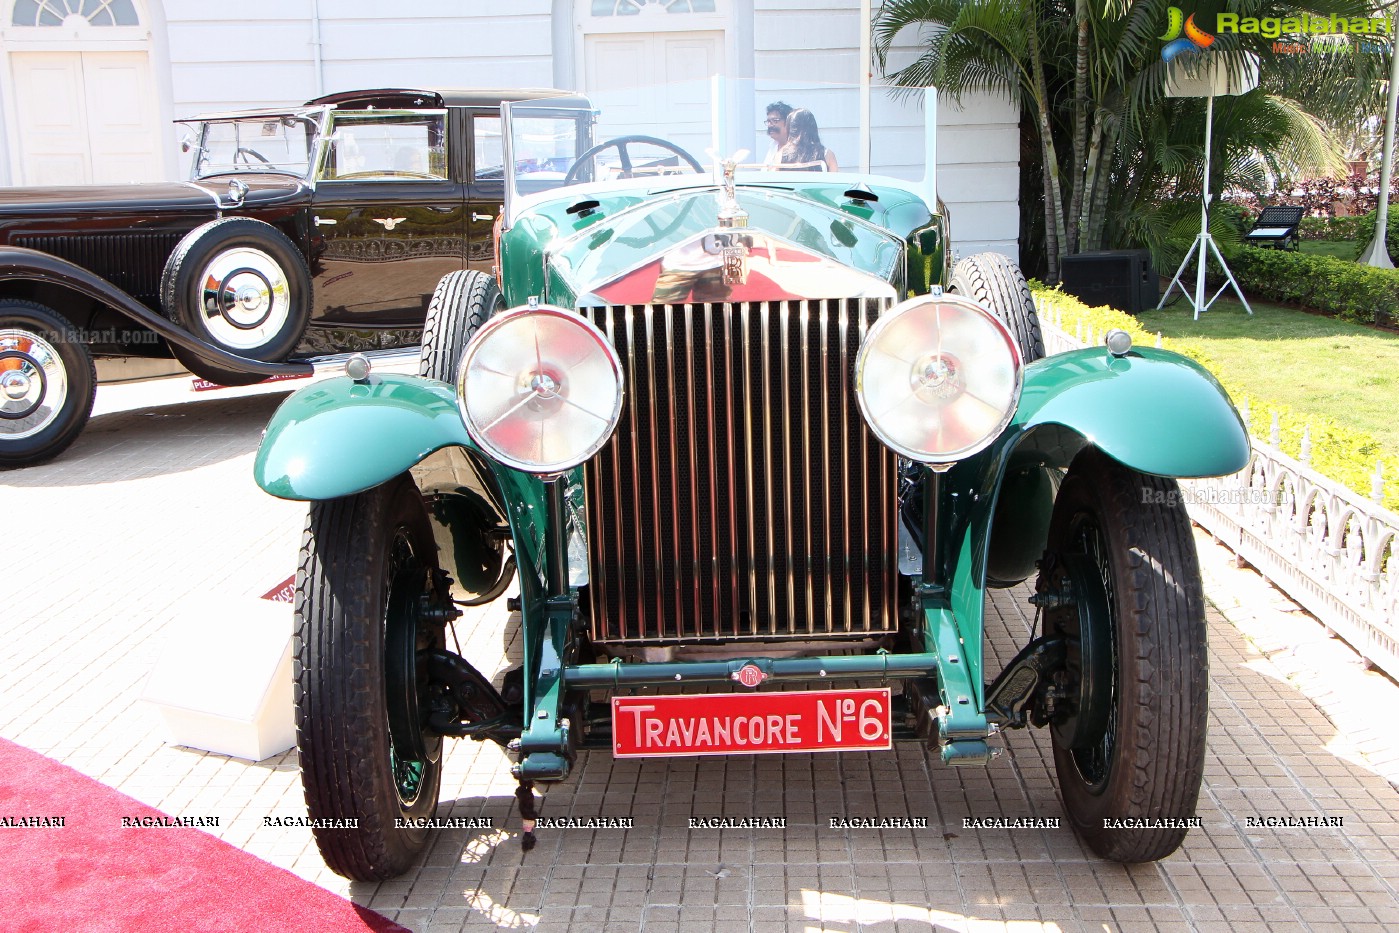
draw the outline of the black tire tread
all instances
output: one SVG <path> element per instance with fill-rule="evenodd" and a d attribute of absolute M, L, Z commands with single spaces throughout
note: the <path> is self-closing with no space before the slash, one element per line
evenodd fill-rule
<path fill-rule="evenodd" d="M 1023 363 L 1027 364 L 1045 356 L 1044 340 L 1033 297 L 1023 274 L 1015 263 L 1001 253 L 983 252 L 959 260 L 954 267 L 950 285 L 951 290 L 985 305 L 1010 329 L 1021 351 Z"/>
<path fill-rule="evenodd" d="M 94 359 L 85 344 L 67 340 L 64 332 L 73 326 L 68 320 L 48 306 L 33 301 L 6 298 L 0 300 L 0 328 L 4 328 L 9 320 L 29 317 L 34 330 L 49 337 L 61 356 L 65 348 L 73 350 L 79 357 L 76 371 L 65 362 L 69 384 L 69 397 L 78 399 L 79 406 L 66 425 L 60 427 L 46 440 L 47 432 L 19 441 L 12 442 L 0 439 L 0 468 L 32 466 L 47 462 L 64 452 L 80 435 L 90 416 L 95 399 L 97 381 Z"/>
<path fill-rule="evenodd" d="M 424 327 L 419 357 L 419 376 L 455 384 L 461 354 L 470 338 L 501 305 L 500 290 L 493 276 L 477 270 L 459 270 L 447 274 L 438 284 L 432 297 Z"/>
<path fill-rule="evenodd" d="M 1102 506 L 1101 527 L 1114 569 L 1118 624 L 1118 741 L 1113 768 L 1103 795 L 1105 810 L 1075 813 L 1066 787 L 1065 804 L 1075 828 L 1098 855 L 1119 862 L 1143 862 L 1163 859 L 1178 848 L 1189 831 L 1185 828 L 1104 829 L 1101 818 L 1181 818 L 1194 816 L 1204 770 L 1208 709 L 1208 653 L 1203 591 L 1190 524 L 1175 480 L 1131 471 L 1092 447 L 1076 458 L 1061 494 L 1081 495 L 1086 484 Z M 1061 783 L 1079 779 L 1068 752 L 1054 748 Z M 1131 676 L 1125 675 L 1123 659 L 1130 659 Z"/>
<path fill-rule="evenodd" d="M 364 881 L 384 880 L 401 874 L 413 864 L 426 838 L 426 830 L 386 830 L 402 812 L 393 786 L 384 784 L 388 750 L 383 694 L 382 647 L 377 619 L 371 627 L 361 612 L 380 601 L 380 574 L 374 565 L 354 558 L 351 552 L 380 555 L 394 526 L 393 513 L 402 497 L 418 495 L 410 480 L 401 478 L 354 496 L 311 504 L 296 574 L 295 645 L 297 664 L 295 690 L 298 745 L 306 803 L 312 819 L 359 819 L 359 829 L 313 829 L 317 844 L 329 868 L 348 878 Z M 430 816 L 436 805 L 439 774 L 422 793 L 431 802 L 420 815 Z M 384 718 L 384 729 L 370 725 Z M 388 825 L 375 825 L 376 814 Z"/>

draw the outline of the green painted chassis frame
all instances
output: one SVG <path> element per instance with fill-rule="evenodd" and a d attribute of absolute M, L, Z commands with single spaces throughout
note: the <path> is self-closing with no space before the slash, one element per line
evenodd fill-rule
<path fill-rule="evenodd" d="M 996 724 L 985 708 L 983 617 L 993 522 L 1001 512 L 1042 535 L 1049 522 L 1043 499 L 1006 480 L 1011 472 L 1064 467 L 1089 443 L 1138 472 L 1175 477 L 1227 475 L 1246 466 L 1250 447 L 1243 424 L 1220 384 L 1198 364 L 1171 352 L 1143 348 L 1117 359 L 1098 347 L 1057 355 L 1026 366 L 1021 401 L 1010 425 L 990 448 L 942 473 L 930 518 L 935 526 L 914 591 L 922 613 L 921 652 L 783 659 L 755 657 L 713 662 L 577 664 L 565 661 L 579 619 L 577 590 L 569 588 L 563 536 L 564 481 L 548 482 L 491 462 L 465 433 L 453 386 L 412 376 L 372 375 L 360 383 L 340 377 L 297 391 L 275 413 L 255 461 L 255 478 L 267 492 L 286 499 L 325 500 L 354 494 L 392 479 L 443 448 L 461 448 L 489 472 L 507 509 L 520 575 L 525 674 L 524 718 L 515 774 L 523 780 L 560 780 L 568 775 L 575 743 L 565 699 L 574 690 L 730 682 L 732 672 L 754 663 L 775 681 L 848 680 L 859 678 L 934 678 L 941 704 L 936 714 L 942 758 L 952 764 L 983 763 L 989 758 L 987 739 Z"/>

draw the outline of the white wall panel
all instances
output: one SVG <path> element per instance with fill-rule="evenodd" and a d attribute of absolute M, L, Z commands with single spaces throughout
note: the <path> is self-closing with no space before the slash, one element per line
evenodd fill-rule
<path fill-rule="evenodd" d="M 212 3 L 207 0 L 159 0 L 164 9 L 167 22 L 216 22 L 221 20 L 240 29 L 256 25 L 261 22 L 275 20 L 296 20 L 309 21 L 312 9 L 311 0 L 240 0 L 235 4 Z M 323 15 L 326 7 L 334 4 L 322 0 Z"/>
<path fill-rule="evenodd" d="M 550 87 L 552 82 L 552 75 L 547 62 L 532 58 L 523 60 L 510 57 L 491 57 L 470 61 L 442 59 L 418 61 L 373 61 L 327 62 L 324 69 L 327 92 L 374 87 L 455 88 L 490 87 Z"/>
<path fill-rule="evenodd" d="M 1018 126 L 1018 112 L 1004 95 L 985 92 L 973 92 L 963 96 L 960 104 L 949 97 L 942 96 L 939 119 L 940 125 L 992 124 Z"/>
<path fill-rule="evenodd" d="M 858 13 L 858 0 L 756 0 L 755 5 L 767 12 L 786 12 L 807 13 L 821 11 L 842 11 Z"/>
<path fill-rule="evenodd" d="M 955 164 L 940 163 L 938 177 L 939 187 L 945 200 L 952 198 L 960 200 L 1008 202 L 1016 202 L 1019 192 L 1018 166 L 1015 162 Z"/>
<path fill-rule="evenodd" d="M 413 61 L 446 58 L 465 63 L 507 51 L 516 57 L 534 56 L 547 63 L 550 49 L 550 22 L 548 16 L 512 17 L 485 19 L 458 17 L 433 20 L 418 18 L 383 20 L 326 21 L 321 28 L 326 59 L 389 60 Z"/>
<path fill-rule="evenodd" d="M 169 24 L 168 34 L 172 49 L 185 51 L 204 63 L 217 63 L 240 69 L 249 63 L 310 60 L 312 56 L 312 33 L 308 22 L 299 23 L 279 21 L 273 29 L 266 23 L 251 24 L 219 22 L 182 22 Z M 250 27 L 256 29 L 256 41 L 246 41 L 246 32 Z"/>
<path fill-rule="evenodd" d="M 843 11 L 826 10 L 817 15 L 815 10 L 768 11 L 761 15 L 755 15 L 754 32 L 754 50 L 792 50 L 797 52 L 836 49 L 858 50 L 858 12 L 849 8 L 848 3 Z"/>
<path fill-rule="evenodd" d="M 323 19 L 348 20 L 359 19 L 376 21 L 414 19 L 446 20 L 459 18 L 492 19 L 505 20 L 514 16 L 537 15 L 549 16 L 551 9 L 551 0 L 408 0 L 394 4 L 387 4 L 382 0 L 321 0 L 320 6 Z"/>
<path fill-rule="evenodd" d="M 1017 239 L 1003 234 L 1008 230 L 1013 231 L 1020 226 L 1020 208 L 1010 201 L 958 201 L 943 199 L 947 204 L 947 209 L 953 217 L 953 248 L 964 256 L 968 256 L 967 243 L 972 241 L 1014 243 Z M 1010 259 L 1016 259 L 1016 253 L 1009 252 Z"/>
<path fill-rule="evenodd" d="M 230 80 L 230 67 L 222 63 L 202 63 L 172 62 L 172 84 L 176 91 L 175 112 L 177 118 L 189 117 L 196 109 L 226 109 L 284 105 L 303 102 L 314 94 L 314 71 L 311 61 L 262 63 L 257 66 L 238 69 L 235 80 Z"/>

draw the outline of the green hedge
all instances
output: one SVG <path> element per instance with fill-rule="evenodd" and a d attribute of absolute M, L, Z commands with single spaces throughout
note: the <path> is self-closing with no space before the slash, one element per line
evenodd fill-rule
<path fill-rule="evenodd" d="M 1238 407 L 1249 407 L 1251 431 L 1255 438 L 1267 439 L 1270 435 L 1272 414 L 1277 413 L 1280 432 L 1280 450 L 1298 459 L 1304 430 L 1309 426 L 1311 434 L 1311 465 L 1318 471 L 1368 500 L 1376 461 L 1382 461 L 1385 484 L 1384 507 L 1399 512 L 1399 457 L 1383 455 L 1381 445 L 1373 435 L 1350 428 L 1337 422 L 1297 412 L 1289 406 L 1250 392 L 1221 373 L 1220 367 L 1205 354 L 1171 339 L 1164 339 L 1161 346 L 1196 360 L 1216 375 Z M 1064 328 L 1072 335 L 1081 324 L 1086 336 L 1090 329 L 1099 335 L 1113 327 L 1126 330 L 1138 345 L 1154 346 L 1158 337 L 1144 329 L 1134 316 L 1106 306 L 1088 307 L 1076 298 L 1032 280 L 1031 286 L 1041 307 L 1051 306 L 1060 313 Z M 1249 252 L 1283 256 L 1296 256 L 1275 251 L 1250 249 Z M 1325 260 L 1342 266 L 1347 264 L 1321 257 L 1300 257 Z"/>
<path fill-rule="evenodd" d="M 1391 322 L 1399 305 L 1399 271 L 1381 269 L 1324 256 L 1242 246 L 1229 259 L 1230 268 L 1246 293 L 1255 297 L 1302 304 L 1307 307 L 1333 314 L 1346 321 L 1369 324 Z M 1218 274 L 1211 268 L 1212 277 L 1218 285 Z"/>
<path fill-rule="evenodd" d="M 1357 245 L 1357 256 L 1374 238 L 1378 211 L 1371 211 L 1366 214 L 1346 217 L 1326 218 L 1305 217 L 1302 221 L 1298 230 L 1302 238 L 1337 241 L 1355 241 Z M 1399 256 L 1399 204 L 1388 208 L 1389 216 L 1386 233 L 1386 245 L 1391 258 Z"/>

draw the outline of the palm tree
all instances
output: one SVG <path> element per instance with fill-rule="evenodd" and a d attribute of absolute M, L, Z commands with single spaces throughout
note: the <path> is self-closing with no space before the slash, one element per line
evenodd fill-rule
<path fill-rule="evenodd" d="M 1057 256 L 1067 239 L 1062 202 L 1062 184 L 1053 124 L 1054 99 L 1050 95 L 1043 43 L 1059 34 L 1044 21 L 1054 0 L 888 0 L 874 21 L 874 48 L 881 68 L 885 66 L 890 45 L 903 29 L 916 23 L 934 29 L 926 49 L 913 63 L 892 75 L 895 85 L 910 88 L 932 86 L 958 100 L 970 90 L 1002 93 L 1036 120 L 1044 174 L 1046 240 L 1051 263 L 1050 278 L 1057 278 Z"/>
<path fill-rule="evenodd" d="M 1164 97 L 1168 66 L 1162 61 L 1160 36 L 1168 21 L 1169 0 L 1106 0 L 1098 6 L 1084 0 L 887 0 L 874 23 L 875 52 L 882 69 L 895 39 L 906 27 L 918 27 L 927 38 L 922 52 L 912 64 L 888 75 L 898 87 L 933 85 L 956 100 L 974 89 L 1004 94 L 1036 122 L 1043 164 L 1045 225 L 1049 279 L 1058 279 L 1058 255 L 1094 249 L 1126 233 L 1154 232 L 1136 242 L 1164 243 L 1162 217 L 1143 217 L 1165 197 L 1188 193 L 1191 172 L 1199 192 L 1198 163 L 1203 162 L 1203 101 Z M 1260 167 L 1308 163 L 1336 168 L 1339 155 L 1320 130 L 1320 122 L 1282 88 L 1271 86 L 1219 105 L 1215 137 L 1223 170 L 1211 188 L 1254 179 Z M 1257 34 L 1218 35 L 1208 54 L 1222 55 L 1230 68 L 1243 68 L 1246 54 L 1259 56 L 1265 76 L 1282 56 L 1272 51 L 1272 40 Z M 1368 16 L 1366 0 L 1285 4 L 1272 0 L 1233 0 L 1241 15 L 1272 16 L 1303 9 L 1347 16 Z M 1345 68 L 1331 68 L 1318 80 L 1307 78 L 1311 100 L 1335 100 Z M 1364 77 L 1350 76 L 1352 96 L 1363 96 Z M 1274 121 L 1260 130 L 1258 119 Z M 1193 125 L 1199 135 L 1182 135 Z"/>

